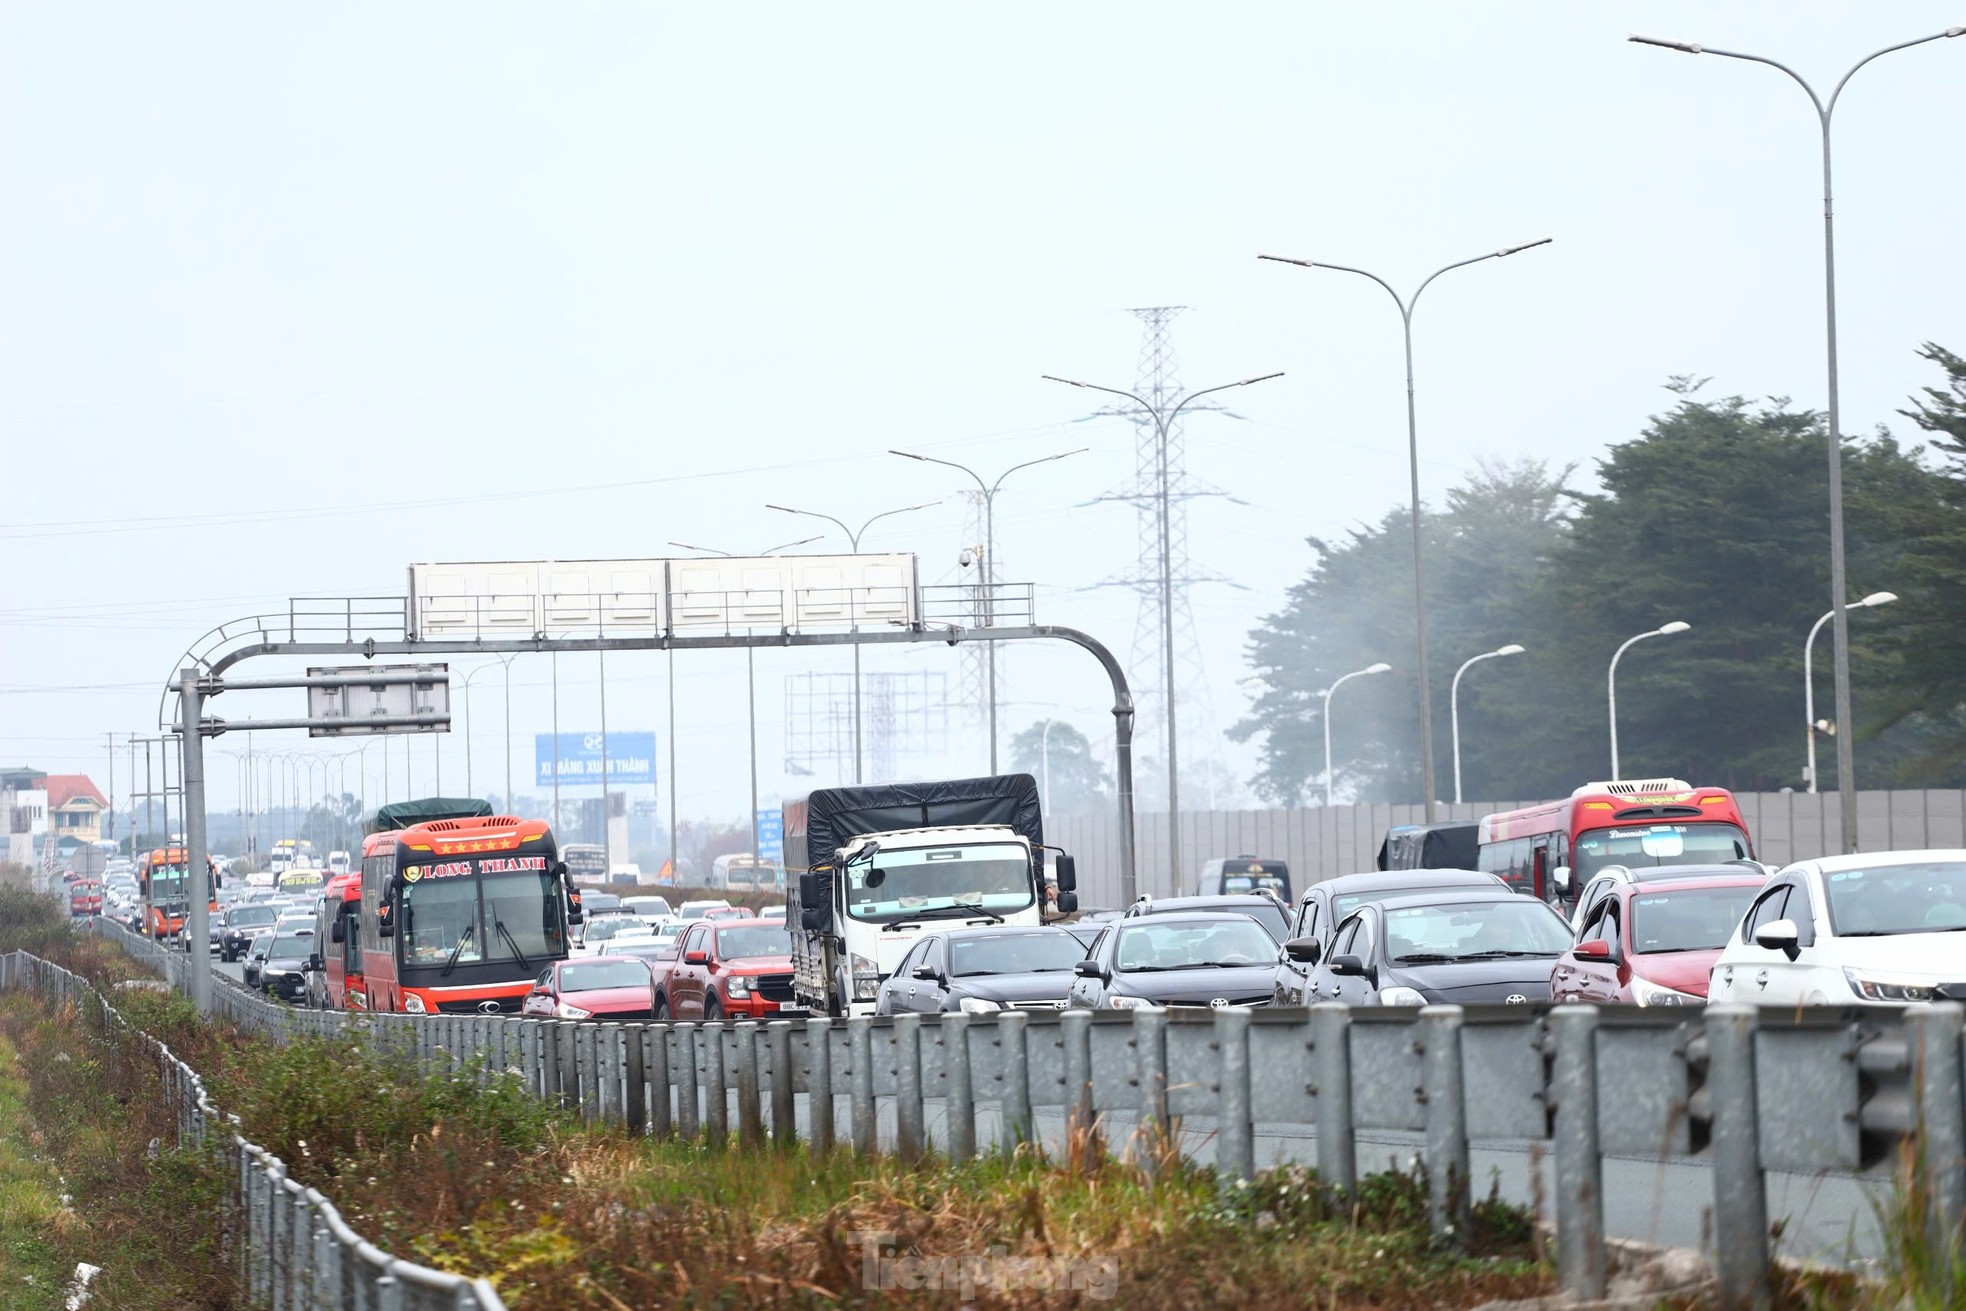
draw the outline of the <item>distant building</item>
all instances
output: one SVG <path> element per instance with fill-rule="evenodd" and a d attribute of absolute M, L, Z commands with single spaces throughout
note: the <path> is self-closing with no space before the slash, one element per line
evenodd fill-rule
<path fill-rule="evenodd" d="M 75 845 L 90 845 L 102 839 L 103 817 L 108 808 L 108 802 L 88 776 L 80 774 L 52 774 L 46 776 L 43 785 L 47 798 L 48 825 L 63 849 Z"/>
<path fill-rule="evenodd" d="M 5 821 L 6 842 L 4 858 L 11 863 L 32 864 L 37 861 L 39 841 L 47 832 L 48 795 L 45 789 L 46 772 L 26 768 L 0 769 L 0 819 Z"/>

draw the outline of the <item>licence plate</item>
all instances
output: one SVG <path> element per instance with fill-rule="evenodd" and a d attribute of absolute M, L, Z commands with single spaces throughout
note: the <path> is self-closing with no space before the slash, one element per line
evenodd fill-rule
<path fill-rule="evenodd" d="M 781 1016 L 800 1015 L 808 1015 L 808 1009 L 802 1006 L 781 1004 L 777 1014 Z"/>

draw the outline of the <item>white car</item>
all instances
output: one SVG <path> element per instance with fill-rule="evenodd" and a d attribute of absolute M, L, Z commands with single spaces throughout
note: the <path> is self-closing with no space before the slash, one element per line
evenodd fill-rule
<path fill-rule="evenodd" d="M 630 896 L 622 899 L 621 908 L 651 924 L 658 924 L 672 917 L 673 911 L 667 899 L 660 896 Z"/>
<path fill-rule="evenodd" d="M 1966 850 L 1926 850 L 1835 856 L 1792 864 L 1781 871 L 1758 897 L 1716 961 L 1710 977 L 1710 1002 L 1785 1005 L 1897 1004 L 1966 997 Z"/>

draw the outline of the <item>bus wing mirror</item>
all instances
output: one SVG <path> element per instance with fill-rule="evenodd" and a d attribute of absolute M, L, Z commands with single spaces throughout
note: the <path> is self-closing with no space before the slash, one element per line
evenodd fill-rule
<path fill-rule="evenodd" d="M 345 942 L 346 935 L 344 922 L 338 918 L 332 923 L 329 933 L 330 941 L 339 944 Z"/>
<path fill-rule="evenodd" d="M 1570 895 L 1572 884 L 1572 874 L 1571 867 L 1564 865 L 1557 865 L 1552 872 L 1552 879 L 1554 887 L 1559 894 L 1566 896 Z"/>
<path fill-rule="evenodd" d="M 1071 855 L 1061 854 L 1055 858 L 1054 869 L 1056 885 L 1060 893 L 1074 892 L 1077 886 L 1075 860 Z"/>
<path fill-rule="evenodd" d="M 378 920 L 378 936 L 388 938 L 395 936 L 395 927 L 391 919 L 384 918 Z"/>

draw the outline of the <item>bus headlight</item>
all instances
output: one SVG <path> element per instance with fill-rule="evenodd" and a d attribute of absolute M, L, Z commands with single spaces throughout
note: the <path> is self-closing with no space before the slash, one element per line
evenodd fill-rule
<path fill-rule="evenodd" d="M 876 998 L 880 983 L 880 976 L 876 961 L 854 953 L 850 958 L 850 968 L 852 976 L 854 999 L 858 1001 L 870 1001 Z"/>
<path fill-rule="evenodd" d="M 422 1015 L 426 1013 L 425 1003 L 421 997 L 414 993 L 404 993 L 404 1008 L 407 1013 Z"/>

